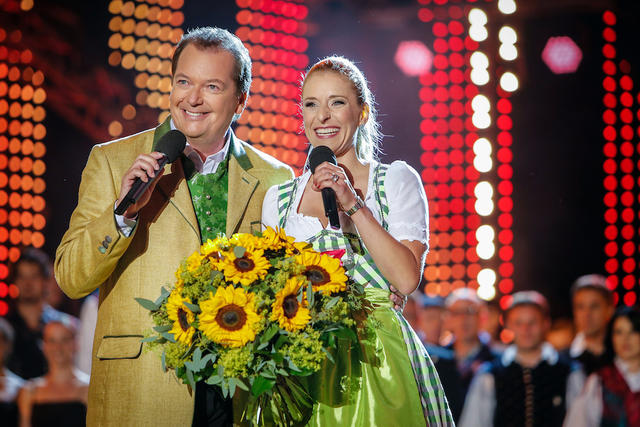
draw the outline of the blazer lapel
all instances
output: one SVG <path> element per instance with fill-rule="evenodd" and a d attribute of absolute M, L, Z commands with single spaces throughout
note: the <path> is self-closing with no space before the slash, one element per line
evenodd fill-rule
<path fill-rule="evenodd" d="M 190 160 L 183 155 L 181 155 L 179 160 L 169 165 L 165 166 L 165 171 L 156 187 L 168 200 L 173 207 L 177 210 L 200 240 L 200 231 L 187 182 L 185 178 L 185 169 L 189 169 L 190 164 Z M 154 150 L 160 138 L 171 129 L 169 116 L 161 125 L 157 127 L 154 136 L 153 146 L 152 150 Z"/>
<path fill-rule="evenodd" d="M 228 185 L 227 220 L 226 231 L 227 237 L 236 232 L 250 200 L 260 181 L 254 176 L 248 172 L 253 166 L 240 142 L 236 140 L 235 135 L 231 131 Z"/>

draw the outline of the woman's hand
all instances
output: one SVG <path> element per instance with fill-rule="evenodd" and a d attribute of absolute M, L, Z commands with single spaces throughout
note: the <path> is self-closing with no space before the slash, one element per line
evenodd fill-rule
<path fill-rule="evenodd" d="M 397 290 L 394 286 L 390 285 L 390 292 L 389 299 L 393 302 L 395 310 L 402 312 L 406 304 L 408 297 Z"/>
<path fill-rule="evenodd" d="M 349 210 L 356 202 L 357 195 L 346 174 L 344 169 L 339 166 L 324 162 L 317 167 L 312 177 L 312 189 L 315 191 L 320 191 L 325 188 L 329 188 L 333 189 L 336 195 L 336 199 L 342 210 Z"/>

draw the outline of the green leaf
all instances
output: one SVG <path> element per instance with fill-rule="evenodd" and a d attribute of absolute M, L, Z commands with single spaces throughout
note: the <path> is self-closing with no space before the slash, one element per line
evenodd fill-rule
<path fill-rule="evenodd" d="M 278 339 L 275 344 L 274 347 L 275 350 L 279 350 L 285 342 L 289 341 L 288 340 L 288 335 L 282 334 Z"/>
<path fill-rule="evenodd" d="M 162 332 L 160 335 L 167 340 L 173 343 L 177 342 L 176 341 L 174 335 L 168 332 Z"/>
<path fill-rule="evenodd" d="M 236 383 L 237 387 L 245 391 L 249 391 L 249 389 L 247 385 L 239 378 L 234 378 L 234 379 Z"/>
<path fill-rule="evenodd" d="M 233 251 L 236 258 L 241 258 L 245 256 L 246 250 L 244 247 L 240 246 L 235 246 L 237 247 L 234 247 Z"/>
<path fill-rule="evenodd" d="M 230 378 L 229 381 L 229 397 L 233 397 L 235 393 L 237 383 L 235 378 Z"/>
<path fill-rule="evenodd" d="M 315 300 L 315 296 L 314 294 L 312 285 L 310 281 L 308 283 L 307 290 L 307 294 L 306 294 L 309 306 L 310 307 L 312 307 L 314 304 Z"/>
<path fill-rule="evenodd" d="M 210 376 L 205 382 L 210 385 L 218 385 L 221 383 L 222 379 L 223 378 L 217 375 L 212 375 L 214 376 Z"/>
<path fill-rule="evenodd" d="M 213 283 L 219 276 L 223 276 L 223 273 L 219 271 L 215 270 L 217 271 L 211 271 L 210 278 Z"/>
<path fill-rule="evenodd" d="M 275 335 L 279 330 L 280 329 L 277 324 L 273 324 L 265 331 L 260 340 L 261 343 L 268 343 Z"/>
<path fill-rule="evenodd" d="M 274 352 L 270 354 L 270 356 L 276 363 L 280 363 L 283 361 L 284 357 L 285 356 L 281 353 L 277 352 Z"/>
<path fill-rule="evenodd" d="M 195 381 L 194 379 L 192 370 L 187 367 L 186 372 L 187 379 L 189 384 L 192 388 L 193 389 L 195 389 Z M 185 365 L 186 367 L 186 364 Z"/>
<path fill-rule="evenodd" d="M 189 303 L 185 301 L 183 303 L 191 312 L 196 313 L 200 313 L 201 311 L 200 307 L 196 304 Z"/>
<path fill-rule="evenodd" d="M 337 337 L 350 340 L 354 342 L 357 342 L 357 337 L 355 333 L 352 329 L 344 327 L 338 329 L 335 333 Z"/>
<path fill-rule="evenodd" d="M 155 304 L 159 307 L 167 298 L 170 294 L 170 291 L 163 287 L 161 287 L 161 295 L 156 299 Z"/>
<path fill-rule="evenodd" d="M 229 387 L 228 382 L 224 382 L 224 380 L 221 384 L 222 394 L 223 392 L 223 397 L 226 398 L 229 396 Z"/>
<path fill-rule="evenodd" d="M 172 325 L 159 325 L 152 328 L 158 333 L 166 332 L 170 331 L 172 329 Z"/>
<path fill-rule="evenodd" d="M 325 305 L 325 309 L 328 309 L 334 306 L 339 302 L 341 298 L 340 296 L 338 296 L 331 298 L 331 300 Z"/>
<path fill-rule="evenodd" d="M 162 339 L 161 337 L 157 336 L 150 336 L 145 338 L 144 338 L 140 341 L 143 343 L 148 343 L 158 341 Z"/>
<path fill-rule="evenodd" d="M 265 392 L 272 389 L 275 384 L 275 380 L 269 379 L 262 376 L 258 376 L 253 383 L 251 388 L 251 392 L 254 397 L 258 397 Z"/>
<path fill-rule="evenodd" d="M 331 354 L 327 349 L 323 347 L 322 349 L 326 355 L 329 360 L 333 363 L 335 364 L 335 362 L 334 358 Z"/>
<path fill-rule="evenodd" d="M 141 298 L 134 298 L 142 307 L 150 311 L 157 311 L 161 304 L 157 304 L 147 299 Z"/>

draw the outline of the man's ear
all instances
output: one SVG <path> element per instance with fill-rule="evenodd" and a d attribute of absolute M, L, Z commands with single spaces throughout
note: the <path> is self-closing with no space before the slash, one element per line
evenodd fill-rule
<path fill-rule="evenodd" d="M 247 99 L 247 93 L 241 93 L 238 98 L 238 105 L 235 111 L 236 114 L 241 114 L 243 111 L 245 107 Z"/>

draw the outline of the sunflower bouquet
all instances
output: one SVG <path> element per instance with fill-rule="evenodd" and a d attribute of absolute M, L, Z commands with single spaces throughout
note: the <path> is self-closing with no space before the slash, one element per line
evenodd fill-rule
<path fill-rule="evenodd" d="M 135 299 L 145 308 L 149 310 L 155 326 L 142 341 L 160 353 L 163 369 L 172 369 L 178 378 L 194 390 L 198 380 L 219 387 L 225 397 L 237 397 L 246 400 L 242 419 L 255 425 L 267 423 L 290 425 L 303 421 L 315 401 L 302 379 L 320 370 L 324 363 L 332 363 L 338 343 L 347 339 L 355 349 L 359 337 L 366 337 L 374 326 L 369 316 L 371 308 L 364 296 L 364 289 L 350 280 L 336 254 L 315 252 L 307 243 L 296 242 L 282 230 L 267 228 L 261 235 L 238 234 L 229 237 L 221 236 L 204 244 L 177 267 L 175 282 L 167 288 L 163 287 L 157 300 Z"/>

